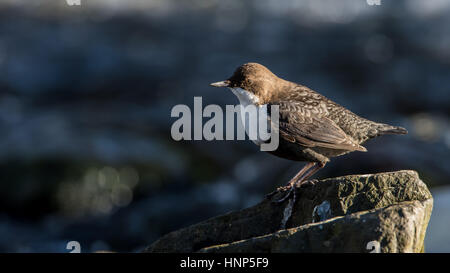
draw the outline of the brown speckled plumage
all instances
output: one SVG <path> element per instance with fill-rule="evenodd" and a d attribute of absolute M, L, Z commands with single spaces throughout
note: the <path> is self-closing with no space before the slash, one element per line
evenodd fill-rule
<path fill-rule="evenodd" d="M 355 151 L 367 151 L 361 144 L 370 139 L 383 134 L 407 134 L 406 129 L 372 121 L 365 119 L 305 86 L 279 78 L 264 66 L 256 63 L 248 63 L 239 67 L 228 80 L 213 84 L 213 86 L 234 88 L 239 87 L 259 97 L 259 104 L 278 105 L 280 112 L 279 129 L 280 141 L 278 149 L 270 153 L 291 160 L 312 162 L 315 164 L 309 164 L 290 182 L 291 186 L 298 182 L 301 183 L 328 162 L 330 158 Z"/>

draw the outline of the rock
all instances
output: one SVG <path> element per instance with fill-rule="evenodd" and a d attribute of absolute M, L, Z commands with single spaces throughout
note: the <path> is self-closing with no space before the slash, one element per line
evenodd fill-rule
<path fill-rule="evenodd" d="M 297 189 L 297 201 L 294 206 L 289 202 L 275 204 L 266 199 L 254 206 L 243 210 L 222 215 L 165 235 L 144 250 L 146 252 L 317 252 L 423 252 L 425 232 L 432 210 L 433 200 L 430 192 L 415 171 L 404 170 L 396 172 L 364 175 L 353 175 L 322 180 L 314 185 Z M 271 198 L 278 199 L 284 194 L 280 192 Z M 292 214 L 288 218 L 285 214 L 291 210 Z"/>

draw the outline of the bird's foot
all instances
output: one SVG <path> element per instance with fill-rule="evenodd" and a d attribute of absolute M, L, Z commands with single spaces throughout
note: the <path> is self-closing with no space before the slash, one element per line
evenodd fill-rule
<path fill-rule="evenodd" d="M 299 186 L 300 188 L 303 187 L 308 187 L 313 186 L 320 181 L 316 179 L 311 179 L 313 180 L 307 180 L 302 182 Z"/>
<path fill-rule="evenodd" d="M 290 189 L 287 189 L 287 193 L 281 198 L 277 200 L 273 200 L 272 203 L 274 203 L 278 204 L 282 203 L 286 200 L 292 195 L 293 195 L 294 201 L 295 203 L 296 193 L 295 185 L 293 185 L 288 188 Z"/>
<path fill-rule="evenodd" d="M 266 198 L 270 198 L 274 195 L 280 192 L 286 192 L 284 196 L 281 198 L 277 200 L 272 200 L 272 203 L 280 204 L 287 200 L 292 194 L 295 202 L 296 194 L 296 185 L 287 185 L 287 186 L 276 188 L 278 189 L 266 195 Z"/>
<path fill-rule="evenodd" d="M 279 187 L 275 190 L 271 192 L 265 196 L 268 200 L 269 199 L 276 194 L 280 192 L 284 192 L 289 191 L 291 190 L 292 186 L 288 185 L 280 187 Z"/>
<path fill-rule="evenodd" d="M 266 195 L 266 198 L 269 199 L 276 194 L 280 192 L 287 192 L 283 197 L 277 200 L 274 200 L 271 202 L 276 203 L 281 203 L 288 199 L 291 195 L 292 194 L 294 195 L 294 199 L 295 201 L 296 189 L 297 188 L 301 188 L 313 186 L 319 181 L 316 179 L 311 179 L 313 180 L 300 181 L 292 185 L 288 185 L 281 187 L 278 188 L 274 191 Z"/>

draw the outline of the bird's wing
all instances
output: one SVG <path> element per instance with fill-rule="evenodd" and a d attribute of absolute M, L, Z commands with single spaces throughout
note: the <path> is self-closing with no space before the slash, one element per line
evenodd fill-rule
<path fill-rule="evenodd" d="M 353 151 L 367 151 L 364 147 L 358 144 L 353 138 L 348 135 L 334 122 L 330 119 L 326 117 L 327 111 L 325 106 L 319 104 L 295 101 L 280 101 L 271 105 L 279 105 L 279 134 L 282 139 L 308 147 L 324 147 L 334 149 Z M 268 107 L 269 112 L 271 107 Z"/>

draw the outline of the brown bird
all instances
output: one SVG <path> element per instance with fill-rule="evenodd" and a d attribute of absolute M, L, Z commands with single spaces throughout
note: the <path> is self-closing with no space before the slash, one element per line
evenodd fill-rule
<path fill-rule="evenodd" d="M 369 139 L 386 134 L 407 134 L 407 130 L 401 127 L 370 121 L 355 114 L 349 110 L 305 86 L 279 78 L 263 65 L 256 63 L 247 63 L 237 68 L 233 75 L 227 80 L 210 84 L 216 87 L 228 87 L 236 95 L 243 106 L 253 104 L 257 106 L 266 105 L 279 105 L 279 146 L 275 151 L 269 152 L 277 156 L 291 160 L 309 162 L 287 184 L 288 193 L 277 202 L 283 202 L 293 191 L 295 203 L 295 194 L 294 187 L 304 185 L 311 176 L 326 165 L 330 158 L 356 151 L 367 152 L 367 149 L 360 145 Z M 270 107 L 267 107 L 268 111 L 270 116 Z M 274 191 L 270 196 L 278 191 Z"/>

